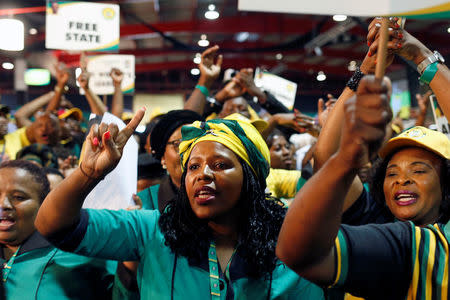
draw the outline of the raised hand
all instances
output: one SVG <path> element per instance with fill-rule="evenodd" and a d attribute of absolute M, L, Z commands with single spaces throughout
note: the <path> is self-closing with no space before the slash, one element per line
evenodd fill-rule
<path fill-rule="evenodd" d="M 327 119 L 329 114 L 334 106 L 337 100 L 330 94 L 327 95 L 328 100 L 325 104 L 324 98 L 320 98 L 318 101 L 318 121 L 320 126 L 323 127 Z"/>
<path fill-rule="evenodd" d="M 388 92 L 386 81 L 381 82 L 373 76 L 365 76 L 361 81 L 355 96 L 347 100 L 344 107 L 345 121 L 343 126 L 340 146 L 338 154 L 341 158 L 354 168 L 359 168 L 365 165 L 369 160 L 372 154 L 377 152 L 385 136 L 387 124 L 392 120 L 392 112 L 390 108 L 387 94 Z"/>
<path fill-rule="evenodd" d="M 375 72 L 376 62 L 376 53 L 378 49 L 379 39 L 379 31 L 381 27 L 382 18 L 374 18 L 368 27 L 367 42 L 369 49 L 365 58 L 361 66 L 361 71 L 366 74 L 372 74 Z M 396 52 L 403 47 L 404 43 L 404 36 L 403 29 L 397 24 L 398 18 L 394 17 L 389 19 L 389 38 L 387 48 L 386 67 L 392 64 Z"/>
<path fill-rule="evenodd" d="M 123 72 L 117 68 L 113 68 L 110 73 L 110 75 L 113 81 L 114 86 L 119 86 L 120 88 L 124 76 Z"/>
<path fill-rule="evenodd" d="M 66 85 L 70 77 L 68 70 L 64 64 L 62 63 L 56 63 L 54 67 L 55 67 L 55 71 L 56 75 L 57 85 L 62 88 L 63 87 Z"/>
<path fill-rule="evenodd" d="M 119 161 L 123 153 L 123 150 L 127 142 L 144 116 L 145 112 L 145 108 L 140 108 L 135 115 L 125 128 L 119 131 L 117 125 L 113 124 L 108 125 L 104 123 L 93 125 L 85 141 L 83 160 L 80 166 L 85 174 L 86 175 L 92 178 L 98 179 L 103 177 L 115 168 Z"/>
<path fill-rule="evenodd" d="M 85 90 L 88 89 L 89 81 L 89 73 L 84 71 L 78 76 L 77 80 L 81 88 Z"/>
<path fill-rule="evenodd" d="M 217 55 L 217 51 L 219 50 L 219 46 L 216 45 L 207 49 L 202 53 L 201 58 L 201 62 L 199 65 L 200 72 L 201 74 L 199 80 L 199 84 L 204 86 L 209 89 L 220 74 L 222 62 L 223 62 L 223 55 Z M 218 60 L 215 61 L 216 55 Z"/>

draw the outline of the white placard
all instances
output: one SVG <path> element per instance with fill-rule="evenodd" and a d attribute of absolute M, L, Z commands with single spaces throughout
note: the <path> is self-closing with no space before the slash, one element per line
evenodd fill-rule
<path fill-rule="evenodd" d="M 301 0 L 282 0 L 272 1 L 250 0 L 238 0 L 238 10 L 249 11 L 274 12 L 289 13 L 310 14 L 329 15 L 342 14 L 354 16 L 379 16 L 394 15 L 398 16 L 417 15 L 436 15 L 444 11 L 450 11 L 450 3 L 446 0 L 380 0 L 376 1 L 334 0 L 323 0 L 319 1 Z"/>
<path fill-rule="evenodd" d="M 138 149 L 138 145 L 135 139 L 131 137 L 124 148 L 123 156 L 115 169 L 111 172 L 92 190 L 84 201 L 83 208 L 103 209 L 103 208 L 115 210 L 124 209 L 135 204 L 132 198 L 132 194 L 136 193 L 137 183 L 137 171 Z M 124 128 L 125 124 L 117 117 L 109 113 L 105 113 L 101 121 L 108 124 L 113 123 L 117 124 L 120 130 Z"/>
<path fill-rule="evenodd" d="M 297 88 L 297 84 L 276 75 L 272 74 L 268 72 L 262 72 L 257 69 L 255 73 L 255 77 L 254 79 L 255 85 L 261 88 L 265 91 L 269 92 L 288 109 L 292 110 L 294 106 Z"/>
<path fill-rule="evenodd" d="M 135 81 L 135 57 L 132 55 L 99 55 L 97 56 L 88 56 L 87 70 L 90 74 L 89 87 L 92 92 L 98 95 L 109 95 L 114 93 L 114 88 L 112 79 L 110 75 L 112 68 L 117 68 L 123 72 L 124 76 L 121 86 L 123 93 L 129 94 L 134 93 Z"/>
<path fill-rule="evenodd" d="M 105 51 L 118 50 L 120 37 L 120 12 L 119 5 L 111 4 L 104 4 L 74 1 L 51 1 L 47 0 L 46 19 L 46 49 L 52 49 L 90 51 Z"/>
<path fill-rule="evenodd" d="M 431 106 L 436 125 L 439 131 L 443 133 L 450 139 L 450 125 L 442 110 L 439 105 L 435 96 L 436 95 L 431 95 L 430 98 Z"/>

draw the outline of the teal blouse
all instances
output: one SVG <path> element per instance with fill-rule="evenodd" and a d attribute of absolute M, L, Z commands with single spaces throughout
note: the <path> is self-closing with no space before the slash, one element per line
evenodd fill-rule
<path fill-rule="evenodd" d="M 176 256 L 164 242 L 164 237 L 158 226 L 160 214 L 158 210 L 124 211 L 94 210 L 87 209 L 88 219 L 84 235 L 74 251 L 78 254 L 99 258 L 123 261 L 140 261 L 137 278 L 141 299 L 211 299 L 209 272 L 207 257 L 201 261 L 192 261 L 182 256 Z M 267 278 L 254 279 L 247 277 L 243 271 L 244 261 L 236 254 L 231 261 L 230 270 L 230 283 L 225 280 L 222 271 L 220 277 L 221 299 L 266 299 L 270 293 L 270 299 L 323 299 L 323 292 L 321 288 L 300 277 L 280 262 L 272 274 L 271 279 Z"/>

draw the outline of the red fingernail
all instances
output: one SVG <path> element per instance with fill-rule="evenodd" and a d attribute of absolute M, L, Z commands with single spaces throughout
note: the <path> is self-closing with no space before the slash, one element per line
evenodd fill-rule
<path fill-rule="evenodd" d="M 93 140 L 93 145 L 96 146 L 99 144 L 99 141 L 97 137 L 94 137 Z"/>
<path fill-rule="evenodd" d="M 367 45 L 370 47 L 371 44 L 368 40 Z"/>
<path fill-rule="evenodd" d="M 370 50 L 368 53 L 369 58 L 370 57 L 372 56 L 372 52 Z"/>
<path fill-rule="evenodd" d="M 111 137 L 110 131 L 108 131 L 104 133 L 104 136 L 105 140 L 109 140 Z"/>
<path fill-rule="evenodd" d="M 397 47 L 400 48 L 402 47 L 402 43 L 397 43 Z"/>
<path fill-rule="evenodd" d="M 401 40 L 403 38 L 403 34 L 401 33 L 399 33 L 398 36 Z"/>
<path fill-rule="evenodd" d="M 399 28 L 401 26 L 397 23 L 396 23 L 393 25 L 397 28 Z"/>

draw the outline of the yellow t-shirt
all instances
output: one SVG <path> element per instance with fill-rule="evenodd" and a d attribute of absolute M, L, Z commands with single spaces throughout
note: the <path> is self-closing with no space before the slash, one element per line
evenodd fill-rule
<path fill-rule="evenodd" d="M 299 180 L 301 176 L 301 171 L 295 170 L 275 169 L 271 168 L 268 176 L 266 180 L 267 186 L 272 195 L 278 198 L 291 198 L 295 197 L 297 190 L 297 185 Z"/>
<path fill-rule="evenodd" d="M 19 152 L 22 148 L 27 146 L 31 144 L 26 135 L 26 128 L 28 127 L 23 127 L 11 133 L 9 133 L 5 136 L 3 141 L 0 141 L 0 151 L 3 151 L 3 147 L 5 147 L 5 154 L 7 154 L 11 160 L 15 160 L 17 152 Z"/>

